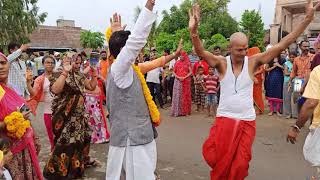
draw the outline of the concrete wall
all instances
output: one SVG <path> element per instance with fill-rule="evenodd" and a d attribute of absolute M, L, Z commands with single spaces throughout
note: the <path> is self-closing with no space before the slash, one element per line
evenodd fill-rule
<path fill-rule="evenodd" d="M 280 27 L 281 25 L 282 30 L 290 33 L 303 19 L 305 17 L 304 13 L 295 14 L 291 13 L 296 9 L 300 9 L 305 7 L 306 0 L 277 0 L 276 5 L 275 11 L 274 24 L 270 26 L 270 40 L 272 44 L 274 44 L 278 42 Z M 314 32 L 320 31 L 320 13 L 318 12 L 317 11 L 315 18 L 315 19 L 306 30 L 303 35 L 311 36 L 311 31 Z M 314 0 L 315 3 L 318 0 Z"/>

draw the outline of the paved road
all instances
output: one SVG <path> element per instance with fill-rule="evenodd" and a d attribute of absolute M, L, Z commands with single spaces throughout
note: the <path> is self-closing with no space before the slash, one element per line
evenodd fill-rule
<path fill-rule="evenodd" d="M 162 113 L 163 122 L 159 128 L 159 138 L 157 139 L 158 155 L 158 166 L 157 170 L 162 180 L 205 180 L 209 179 L 209 168 L 203 160 L 201 152 L 202 144 L 208 134 L 213 118 L 207 118 L 206 115 L 199 113 L 193 113 L 192 116 L 180 118 L 173 118 L 169 116 L 169 110 L 163 110 Z M 302 153 L 302 148 L 305 137 L 307 133 L 307 128 L 304 129 L 296 145 L 286 144 L 285 137 L 288 127 L 295 121 L 278 118 L 276 115 L 271 117 L 264 115 L 257 118 L 257 133 L 253 149 L 253 159 L 250 164 L 249 180 L 304 180 L 315 173 L 308 163 L 304 161 Z M 92 145 L 91 152 L 91 156 L 98 159 L 102 162 L 102 167 L 86 170 L 86 179 L 105 179 L 105 175 L 108 147 L 107 143 L 102 145 Z M 43 167 L 48 157 L 50 145 L 49 144 L 43 122 L 40 117 L 33 123 L 37 132 L 40 135 L 43 146 L 40 156 L 41 166 Z M 40 115 L 42 110 L 40 105 L 39 113 Z"/>

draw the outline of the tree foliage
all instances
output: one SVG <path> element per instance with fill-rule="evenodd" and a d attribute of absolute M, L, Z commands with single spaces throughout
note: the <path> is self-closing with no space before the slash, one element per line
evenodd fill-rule
<path fill-rule="evenodd" d="M 231 0 L 197 0 L 202 10 L 201 15 L 201 21 L 200 25 L 199 30 L 200 35 L 203 40 L 210 42 L 212 36 L 218 33 L 225 37 L 228 37 L 235 32 L 238 31 L 238 24 L 236 20 L 230 16 L 227 10 L 227 5 Z M 169 47 L 161 47 L 164 43 L 159 43 L 163 41 L 163 37 L 167 37 L 170 34 L 174 40 L 179 39 L 173 36 L 178 36 L 177 33 L 180 32 L 184 32 L 188 30 L 188 23 L 189 19 L 188 14 L 189 9 L 192 7 L 192 0 L 184 0 L 180 6 L 172 6 L 169 11 L 162 11 L 163 18 L 159 25 L 156 32 L 160 34 L 157 37 L 156 44 L 158 49 L 171 48 Z M 190 52 L 192 48 L 191 42 L 190 38 L 182 37 L 185 39 L 184 48 Z M 183 35 L 189 36 L 189 32 Z M 185 47 L 190 45 L 190 49 L 189 47 Z M 167 34 L 166 36 L 162 35 Z"/>
<path fill-rule="evenodd" d="M 80 35 L 80 40 L 82 47 L 86 48 L 90 48 L 95 50 L 96 49 L 100 48 L 104 46 L 104 40 L 105 42 L 104 35 L 100 32 L 82 31 Z"/>
<path fill-rule="evenodd" d="M 218 46 L 222 48 L 220 49 L 227 49 L 227 48 L 229 44 L 228 40 L 221 34 L 216 34 L 212 36 L 211 39 L 205 42 L 205 48 L 211 51 L 215 46 Z"/>
<path fill-rule="evenodd" d="M 240 24 L 241 31 L 245 33 L 249 38 L 249 46 L 252 47 L 256 46 L 263 50 L 264 46 L 264 41 L 263 43 L 264 37 L 264 23 L 263 23 L 261 15 L 257 11 L 253 10 L 245 10 L 245 11 L 242 15 L 241 21 Z"/>
<path fill-rule="evenodd" d="M 158 53 L 161 54 L 165 49 L 169 49 L 173 51 L 177 49 L 180 39 L 182 38 L 184 39 L 184 43 L 183 50 L 187 52 L 191 52 L 192 48 L 192 44 L 190 40 L 189 30 L 186 28 L 178 30 L 174 33 L 170 34 L 165 32 L 161 32 L 157 35 L 156 40 L 156 45 Z"/>
<path fill-rule="evenodd" d="M 1 0 L 0 3 L 0 47 L 6 46 L 9 42 L 13 41 L 23 43 L 25 43 L 29 41 L 28 37 L 39 24 L 43 23 L 48 13 L 43 13 L 39 14 L 39 9 L 37 5 L 37 0 Z"/>

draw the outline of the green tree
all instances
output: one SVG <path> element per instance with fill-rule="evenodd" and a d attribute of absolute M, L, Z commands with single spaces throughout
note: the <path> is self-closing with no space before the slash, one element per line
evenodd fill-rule
<path fill-rule="evenodd" d="M 220 46 L 222 50 L 226 50 L 228 46 L 229 43 L 227 39 L 221 34 L 216 34 L 212 36 L 211 39 L 205 42 L 205 47 L 210 50 L 211 50 L 216 46 Z"/>
<path fill-rule="evenodd" d="M 248 35 L 249 41 L 249 46 L 251 47 L 256 46 L 263 50 L 264 46 L 264 41 L 263 43 L 264 37 L 264 23 L 263 23 L 261 15 L 257 11 L 253 10 L 245 10 L 245 11 L 242 15 L 240 26 L 241 31 Z"/>
<path fill-rule="evenodd" d="M 201 8 L 201 21 L 199 31 L 201 37 L 205 43 L 207 48 L 211 48 L 217 44 L 213 38 L 215 34 L 220 33 L 223 38 L 218 43 L 222 48 L 226 47 L 227 41 L 224 37 L 230 37 L 234 32 L 238 31 L 238 24 L 236 20 L 230 16 L 227 10 L 227 5 L 231 0 L 197 0 Z M 162 11 L 163 18 L 159 25 L 157 29 L 158 34 L 156 38 L 156 44 L 158 50 L 168 49 L 174 50 L 178 43 L 181 36 L 184 40 L 184 50 L 190 53 L 192 49 L 192 45 L 188 29 L 188 24 L 189 20 L 188 13 L 192 6 L 192 0 L 185 0 L 178 6 L 172 6 L 169 11 Z"/>
<path fill-rule="evenodd" d="M 43 23 L 48 13 L 39 13 L 39 9 L 37 5 L 37 0 L 1 0 L 0 3 L 0 47 L 4 48 L 9 42 L 13 41 L 23 43 L 29 42 L 28 36 L 39 24 Z"/>
<path fill-rule="evenodd" d="M 174 51 L 177 49 L 180 39 L 183 38 L 184 40 L 183 46 L 183 50 L 189 53 L 192 49 L 192 43 L 190 37 L 189 32 L 187 28 L 182 29 L 178 30 L 177 31 L 171 34 L 164 32 L 160 32 L 157 36 L 155 40 L 156 45 L 158 54 L 162 54 L 162 53 L 165 49 L 169 49 L 173 51 Z"/>
<path fill-rule="evenodd" d="M 201 24 L 199 29 L 201 38 L 207 40 L 211 38 L 214 34 L 221 33 L 223 36 L 228 37 L 234 32 L 238 31 L 238 24 L 236 20 L 230 16 L 227 10 L 227 5 L 229 2 L 229 0 L 197 0 L 202 10 L 201 15 Z M 184 0 L 179 7 L 175 6 L 172 7 L 169 12 L 165 11 L 162 12 L 163 18 L 157 30 L 159 32 L 174 33 L 178 30 L 183 29 L 188 27 L 188 20 L 189 22 L 188 13 L 189 10 L 192 6 L 192 0 Z"/>
<path fill-rule="evenodd" d="M 104 46 L 104 40 L 105 42 L 104 35 L 100 32 L 82 31 L 80 35 L 80 40 L 82 47 L 86 48 L 90 48 L 95 50 L 96 49 L 100 48 Z"/>

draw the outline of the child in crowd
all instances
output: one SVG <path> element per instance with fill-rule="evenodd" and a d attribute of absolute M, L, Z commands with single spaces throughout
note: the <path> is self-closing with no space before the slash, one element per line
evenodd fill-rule
<path fill-rule="evenodd" d="M 284 75 L 283 94 L 283 117 L 284 115 L 287 119 L 291 119 L 289 118 L 293 117 L 292 112 L 292 106 L 291 102 L 293 90 L 292 88 L 288 89 L 289 85 L 292 82 L 288 82 L 290 81 L 290 75 L 292 71 L 293 67 L 293 62 L 296 57 L 297 57 L 297 53 L 295 52 L 290 52 L 289 55 L 289 60 L 287 60 L 284 64 Z"/>
<path fill-rule="evenodd" d="M 205 84 L 206 98 L 207 112 L 209 117 L 211 116 L 215 117 L 216 115 L 218 100 L 217 93 L 219 89 L 219 78 L 215 73 L 214 74 L 215 70 L 213 67 L 209 67 L 209 73 L 204 79 Z"/>
<path fill-rule="evenodd" d="M 201 66 L 199 66 L 197 70 L 197 73 L 194 79 L 195 89 L 195 96 L 197 107 L 197 112 L 204 110 L 205 104 L 205 94 L 204 77 L 205 77 L 204 72 L 204 68 Z"/>

